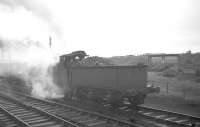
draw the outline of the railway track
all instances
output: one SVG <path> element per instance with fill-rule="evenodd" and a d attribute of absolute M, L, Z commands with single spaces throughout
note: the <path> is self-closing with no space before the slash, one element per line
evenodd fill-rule
<path fill-rule="evenodd" d="M 44 100 L 39 99 L 31 97 L 32 96 L 22 95 L 16 92 L 16 97 L 21 101 L 27 105 L 38 108 L 62 118 L 70 122 L 79 126 L 98 126 L 100 127 L 104 126 L 115 127 L 130 127 L 128 126 L 135 127 L 139 127 L 142 125 L 138 125 L 130 122 L 124 121 L 119 121 L 121 120 L 111 118 L 97 113 L 91 112 L 85 110 L 55 102 Z M 143 106 L 139 106 L 139 110 L 138 112 L 141 116 L 154 121 L 172 126 L 189 127 L 193 126 L 194 122 L 198 124 L 200 122 L 200 118 L 184 114 L 177 113 L 159 109 Z M 121 110 L 128 112 L 131 112 L 131 109 L 125 107 L 121 107 L 120 111 Z"/>
<path fill-rule="evenodd" d="M 157 122 L 155 123 L 160 123 L 171 126 L 184 127 L 193 127 L 195 125 L 196 125 L 195 127 L 200 127 L 200 117 L 192 116 L 193 115 L 183 114 L 179 113 L 165 110 L 159 109 L 154 108 L 145 106 L 138 106 L 138 112 L 137 116 L 141 118 L 146 118 L 150 120 Z M 134 111 L 129 107 L 131 106 L 122 106 L 124 107 L 119 107 L 118 109 L 124 112 L 130 113 Z M 105 107 L 112 108 L 110 104 L 104 104 L 103 106 Z M 62 101 L 61 102 L 62 104 Z"/>
<path fill-rule="evenodd" d="M 33 107 L 37 109 L 41 109 L 43 111 L 47 113 L 52 114 L 56 116 L 72 123 L 78 127 L 143 127 L 142 125 L 136 124 L 129 122 L 120 120 L 106 116 L 105 116 L 101 114 L 88 111 L 74 107 L 67 105 L 62 104 L 51 101 L 34 98 L 30 96 L 18 94 L 15 94 L 15 99 L 19 101 L 28 106 Z"/>
<path fill-rule="evenodd" d="M 16 117 L 12 114 L 7 111 L 4 107 L 0 106 L 0 127 L 21 127 L 28 126 L 28 125 Z"/>
<path fill-rule="evenodd" d="M 192 115 L 183 114 L 175 112 L 159 109 L 152 108 L 152 107 L 143 106 L 139 106 L 139 114 L 140 114 L 148 118 L 153 119 L 160 122 L 166 123 L 172 125 L 177 125 L 182 127 L 183 126 L 194 126 L 194 124 L 198 125 L 198 127 L 200 127 L 200 117 L 190 116 Z"/>
<path fill-rule="evenodd" d="M 138 115 L 145 118 L 152 120 L 156 122 L 162 123 L 167 125 L 185 127 L 193 127 L 195 125 L 198 127 L 200 127 L 200 117 L 180 113 L 166 110 L 161 109 L 157 109 L 152 107 L 141 105 L 137 107 L 137 115 Z M 124 103 L 124 105 L 118 108 L 120 110 L 124 112 L 133 112 L 133 109 L 130 108 L 130 103 L 125 100 Z M 103 104 L 104 107 L 112 108 L 113 107 L 109 104 Z"/>
<path fill-rule="evenodd" d="M 54 115 L 47 112 L 38 108 L 35 108 L 31 106 L 21 103 L 7 96 L 1 94 L 0 97 L 0 111 L 1 109 L 0 119 L 3 127 L 70 127 L 78 127 L 78 126 Z"/>

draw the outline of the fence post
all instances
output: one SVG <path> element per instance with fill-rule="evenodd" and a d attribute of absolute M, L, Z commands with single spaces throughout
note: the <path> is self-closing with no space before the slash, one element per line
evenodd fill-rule
<path fill-rule="evenodd" d="M 182 89 L 184 101 L 186 98 L 186 91 L 185 84 L 182 84 Z"/>
<path fill-rule="evenodd" d="M 183 95 L 185 101 L 186 98 L 186 90 L 184 88 Z"/>
<path fill-rule="evenodd" d="M 166 91 L 168 96 L 169 90 L 169 85 L 168 87 L 169 83 L 167 81 L 166 86 Z"/>

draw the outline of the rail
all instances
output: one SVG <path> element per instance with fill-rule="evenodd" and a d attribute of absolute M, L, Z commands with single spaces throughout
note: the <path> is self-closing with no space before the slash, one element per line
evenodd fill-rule
<path fill-rule="evenodd" d="M 108 126 L 113 127 L 111 126 L 120 127 L 144 127 L 141 125 L 137 124 L 126 121 L 121 120 L 113 118 L 97 113 L 85 110 L 75 107 L 47 100 L 40 99 L 18 93 L 15 93 L 15 97 L 20 101 L 25 104 L 29 106 L 35 107 L 54 115 L 60 117 L 77 125 L 86 127 L 101 126 Z"/>
<path fill-rule="evenodd" d="M 46 112 L 62 118 L 65 120 L 69 121 L 74 124 L 81 126 L 98 126 L 96 125 L 103 126 L 111 126 L 116 125 L 120 127 L 128 126 L 129 127 L 142 127 L 142 125 L 140 125 L 126 121 L 124 121 L 109 117 L 98 113 L 85 110 L 79 108 L 56 102 L 47 100 L 40 99 L 18 93 L 15 93 L 15 97 L 19 99 L 18 100 L 27 105 L 30 106 L 40 109 Z M 165 110 L 152 108 L 153 107 L 142 106 L 138 106 L 139 110 L 138 112 L 141 116 L 157 122 L 163 123 L 168 125 L 185 127 L 189 127 L 200 123 L 200 118 L 195 116 L 184 114 L 179 113 Z M 122 110 L 131 112 L 132 110 L 129 108 L 127 111 L 126 107 Z"/>
<path fill-rule="evenodd" d="M 139 106 L 139 113 L 144 116 L 148 118 L 153 119 L 157 121 L 159 121 L 167 124 L 181 126 L 194 126 L 196 124 L 200 124 L 200 117 L 190 115 L 186 114 L 184 114 L 176 112 L 169 111 L 167 110 L 157 109 L 147 106 Z"/>
<path fill-rule="evenodd" d="M 81 127 L 74 124 L 59 117 L 49 113 L 39 108 L 36 108 L 32 106 L 24 104 L 12 98 L 2 94 L 0 94 L 0 103 L 1 109 L 8 113 L 12 120 L 13 120 L 19 125 L 23 127 L 33 127 L 31 126 L 38 127 L 44 126 L 55 127 L 69 127 L 67 126 L 74 127 Z M 11 123 L 12 125 L 16 123 Z"/>

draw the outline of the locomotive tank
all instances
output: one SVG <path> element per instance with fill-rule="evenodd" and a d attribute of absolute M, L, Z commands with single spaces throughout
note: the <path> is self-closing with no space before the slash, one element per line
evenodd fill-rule
<path fill-rule="evenodd" d="M 155 90 L 147 87 L 147 66 L 141 64 L 133 66 L 126 66 L 106 65 L 102 65 L 97 63 L 90 65 L 84 65 L 79 63 L 83 62 L 87 62 L 85 56 L 87 56 L 84 51 L 77 51 L 79 52 L 74 52 L 70 54 L 60 56 L 60 61 L 56 68 L 56 72 L 55 76 L 57 76 L 57 83 L 63 86 L 67 86 L 71 89 L 66 92 L 66 97 L 71 98 L 75 98 L 83 100 L 88 99 L 100 103 L 108 103 L 115 107 L 123 105 L 126 99 L 126 104 L 133 106 L 144 103 L 144 100 L 147 94 L 151 92 L 155 92 Z"/>

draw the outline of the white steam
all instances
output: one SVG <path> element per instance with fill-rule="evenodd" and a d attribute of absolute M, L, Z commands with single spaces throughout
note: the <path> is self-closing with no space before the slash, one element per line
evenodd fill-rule
<path fill-rule="evenodd" d="M 5 13 L 5 10 L 8 11 L 15 13 L 17 13 L 20 11 L 22 11 L 23 14 L 21 15 L 23 16 L 27 15 L 25 13 L 31 13 L 32 16 L 38 18 L 34 18 L 45 22 L 48 27 L 49 28 L 54 32 L 58 34 L 61 34 L 61 31 L 59 25 L 55 22 L 53 17 L 50 11 L 47 6 L 44 5 L 41 0 L 0 0 L 0 5 L 2 5 L 2 7 L 0 8 L 4 9 L 4 11 Z M 26 19 L 26 20 L 30 20 L 33 25 L 33 21 L 34 22 L 31 17 L 28 17 L 32 19 L 28 19 L 21 17 L 22 20 Z M 15 17 L 12 18 L 16 18 L 15 21 L 18 19 Z M 24 25 L 27 24 L 26 22 Z M 23 10 L 25 11 L 23 12 L 22 10 Z"/>
<path fill-rule="evenodd" d="M 5 65 L 3 71 L 1 68 L 1 75 L 3 75 L 9 73 L 14 75 L 18 75 L 19 77 L 23 77 L 25 81 L 27 86 L 32 86 L 32 95 L 34 96 L 46 98 L 46 97 L 51 98 L 59 97 L 62 96 L 64 91 L 60 88 L 53 82 L 52 75 L 52 67 L 57 61 L 56 57 L 54 57 L 50 49 L 45 48 L 41 46 L 42 45 L 38 42 L 27 41 L 9 41 L 1 40 L 0 42 L 2 51 L 3 53 L 3 58 L 0 60 L 3 62 L 1 66 L 4 64 Z"/>
<path fill-rule="evenodd" d="M 36 76 L 29 75 L 31 80 L 33 84 L 32 87 L 33 87 L 32 91 L 32 95 L 34 96 L 46 98 L 46 97 L 49 98 L 53 98 L 62 97 L 64 91 L 60 90 L 62 89 L 60 88 L 56 85 L 54 83 L 52 78 L 52 74 L 49 69 L 53 69 L 52 68 L 44 67 L 36 67 L 34 71 L 35 75 Z"/>
<path fill-rule="evenodd" d="M 53 82 L 52 75 L 52 67 L 57 61 L 56 57 L 54 57 L 50 49 L 45 48 L 41 46 L 42 45 L 38 42 L 27 41 L 9 41 L 2 40 L 0 41 L 1 47 L 1 49 L 3 53 L 3 57 L 1 59 L 2 63 L 1 67 L 4 63 L 4 69 L 1 69 L 1 75 L 3 75 L 9 73 L 14 75 L 18 75 L 19 77 L 23 77 L 25 81 L 27 86 L 32 86 L 32 95 L 34 96 L 46 98 L 46 97 L 51 98 L 59 97 L 62 96 L 64 91 L 60 88 Z"/>
<path fill-rule="evenodd" d="M 53 82 L 51 66 L 53 66 L 57 61 L 57 56 L 53 53 L 53 49 L 49 47 L 49 35 L 57 36 L 59 33 L 59 29 L 52 19 L 50 14 L 47 9 L 41 6 L 34 1 L 20 0 L 0 0 L 0 15 L 1 19 L 0 26 L 0 54 L 1 66 L 5 65 L 3 69 L 0 69 L 0 74 L 11 73 L 23 77 L 27 84 L 32 86 L 32 95 L 40 97 L 56 97 L 62 95 L 63 91 Z"/>

